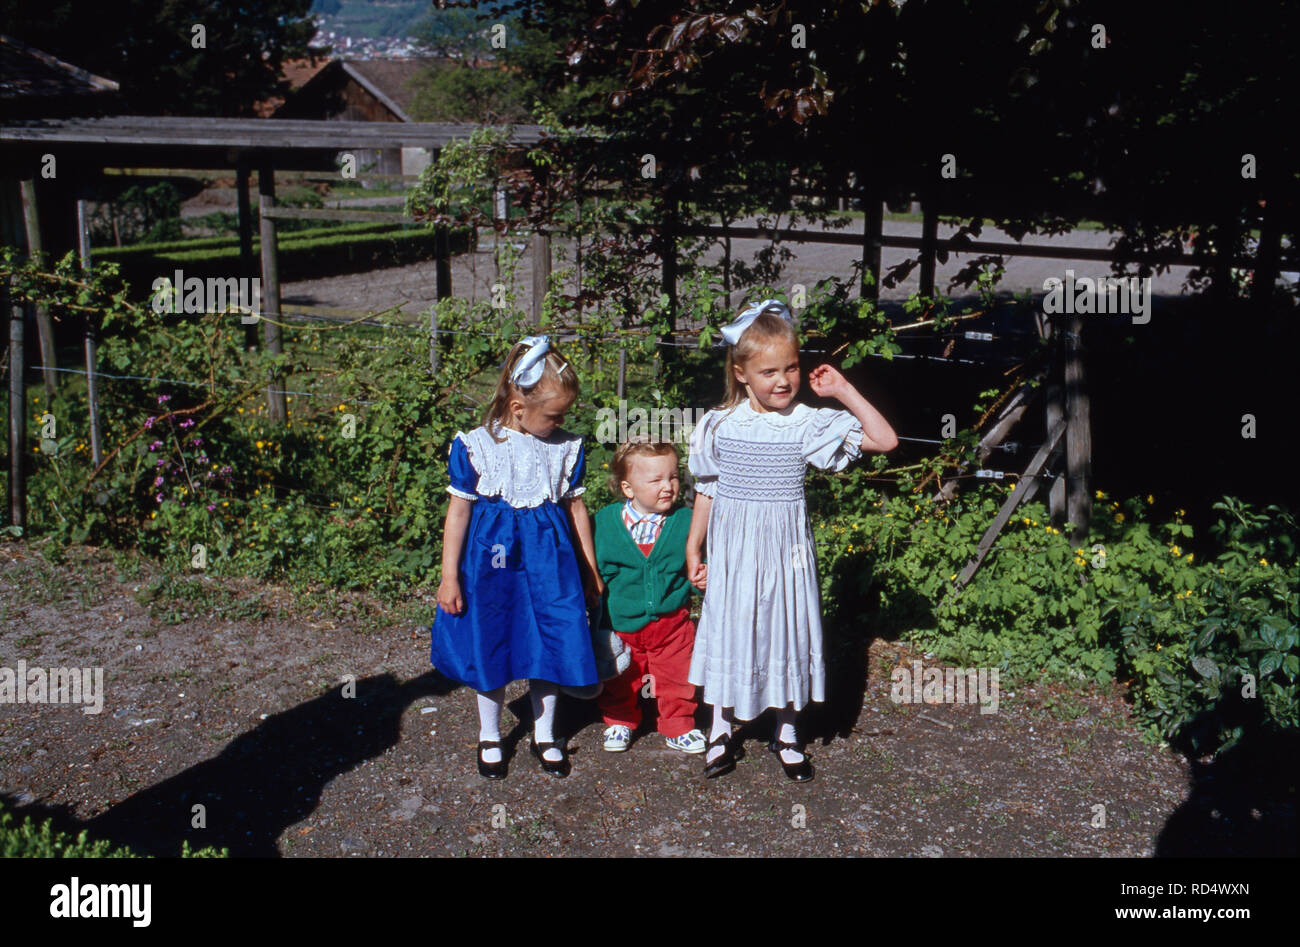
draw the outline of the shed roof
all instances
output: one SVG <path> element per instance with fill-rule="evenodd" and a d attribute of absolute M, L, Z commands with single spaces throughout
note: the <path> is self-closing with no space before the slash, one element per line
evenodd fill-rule
<path fill-rule="evenodd" d="M 6 35 L 0 33 L 0 99 L 34 97 L 61 98 L 118 91 L 119 83 L 91 73 Z"/>

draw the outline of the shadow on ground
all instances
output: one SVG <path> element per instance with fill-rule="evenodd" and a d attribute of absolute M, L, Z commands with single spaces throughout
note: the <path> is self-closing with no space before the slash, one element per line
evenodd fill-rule
<path fill-rule="evenodd" d="M 232 857 L 278 857 L 276 842 L 287 827 L 306 818 L 318 805 L 323 788 L 335 777 L 385 753 L 400 740 L 401 718 L 406 708 L 419 699 L 447 694 L 461 686 L 433 670 L 400 686 L 390 673 L 357 680 L 354 698 L 345 698 L 340 687 L 270 717 L 226 746 L 222 752 L 128 798 L 88 822 L 75 819 L 67 806 L 24 805 L 16 815 L 52 819 L 52 828 L 75 835 L 86 829 L 92 840 L 107 840 L 146 855 L 177 856 L 186 840 L 192 850 L 210 846 L 228 848 Z M 203 805 L 206 827 L 194 827 L 196 805 Z M 14 807 L 17 800 L 5 799 L 6 805 Z"/>

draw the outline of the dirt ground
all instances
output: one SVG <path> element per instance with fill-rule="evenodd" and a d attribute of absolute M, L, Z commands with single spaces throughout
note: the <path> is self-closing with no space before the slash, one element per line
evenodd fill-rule
<path fill-rule="evenodd" d="M 485 781 L 473 769 L 477 728 L 472 694 L 429 668 L 428 599 L 387 607 L 362 595 L 309 592 L 203 575 L 167 581 L 154 564 L 111 551 L 79 548 L 54 565 L 29 543 L 0 544 L 0 667 L 103 667 L 104 709 L 96 715 L 68 705 L 0 704 L 0 798 L 21 811 L 157 854 L 176 853 L 183 839 L 249 856 L 602 855 L 1151 856 L 1185 849 L 1239 854 L 1294 849 L 1294 804 L 1263 812 L 1222 807 L 1192 782 L 1188 761 L 1140 740 L 1118 695 L 1045 689 L 1002 690 L 997 713 L 981 714 L 977 706 L 899 704 L 889 698 L 889 670 L 921 657 L 892 642 L 873 640 L 855 688 L 839 673 L 829 702 L 800 719 L 818 777 L 806 785 L 788 782 L 765 744 L 772 724 L 762 718 L 743 729 L 745 755 L 735 772 L 712 782 L 702 779 L 702 758 L 669 750 L 655 733 L 642 734 L 625 754 L 606 754 L 592 704 L 562 698 L 560 730 L 568 736 L 574 772 L 565 780 L 545 775 L 529 752 L 525 685 L 508 688 L 508 779 Z M 345 675 L 355 677 L 355 697 L 345 696 Z"/>

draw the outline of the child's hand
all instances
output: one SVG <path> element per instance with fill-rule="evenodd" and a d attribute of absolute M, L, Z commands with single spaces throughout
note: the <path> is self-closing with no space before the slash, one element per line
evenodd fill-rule
<path fill-rule="evenodd" d="M 809 375 L 809 383 L 814 393 L 820 397 L 840 399 L 846 389 L 852 389 L 851 385 L 838 370 L 828 364 L 822 364 L 811 371 Z"/>
<path fill-rule="evenodd" d="M 437 592 L 437 603 L 448 615 L 459 615 L 463 608 L 463 600 L 459 583 L 457 576 L 444 575 Z"/>
<path fill-rule="evenodd" d="M 707 565 L 701 561 L 700 550 L 688 547 L 686 551 L 686 575 L 691 584 L 701 591 L 705 591 L 707 579 Z"/>

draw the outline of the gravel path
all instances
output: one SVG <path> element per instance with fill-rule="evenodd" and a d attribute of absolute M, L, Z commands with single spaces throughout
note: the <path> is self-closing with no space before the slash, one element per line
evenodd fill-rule
<path fill-rule="evenodd" d="M 1121 700 L 1114 694 L 1003 690 L 998 713 L 982 715 L 972 706 L 895 704 L 889 698 L 889 671 L 918 657 L 895 643 L 873 640 L 868 651 L 850 645 L 834 677 L 832 701 L 799 724 L 819 738 L 810 749 L 819 773 L 810 784 L 790 784 L 764 746 L 764 720 L 746 729 L 745 756 L 734 773 L 714 782 L 700 778 L 701 759 L 671 751 L 652 733 L 621 755 L 604 754 L 590 704 L 565 702 L 560 729 L 570 735 L 574 772 L 567 780 L 547 778 L 527 750 L 527 699 L 521 684 L 508 688 L 507 742 L 515 743 L 508 780 L 488 783 L 473 771 L 476 727 L 472 695 L 428 668 L 428 627 L 410 604 L 396 611 L 358 595 L 303 594 L 237 579 L 190 578 L 173 594 L 158 591 L 155 565 L 104 550 L 73 549 L 63 564 L 50 564 L 28 543 L 0 544 L 0 665 L 103 667 L 106 680 L 103 713 L 90 716 L 71 706 L 0 704 L 0 793 L 20 810 L 154 852 L 174 854 L 182 843 L 227 845 L 234 854 L 272 856 L 551 854 L 996 856 L 1075 855 L 1149 856 L 1159 851 L 1294 852 L 1294 799 L 1287 833 L 1192 795 L 1187 762 L 1139 740 Z M 194 805 L 206 806 L 206 828 L 193 828 Z M 344 675 L 355 675 L 355 698 L 343 694 Z M 1105 806 L 1105 828 L 1093 826 L 1099 806 Z"/>

